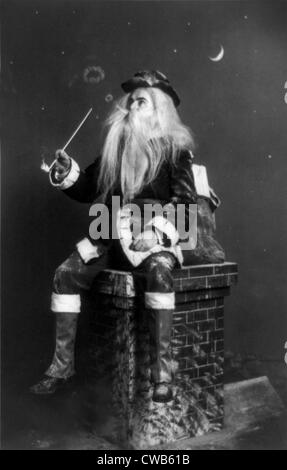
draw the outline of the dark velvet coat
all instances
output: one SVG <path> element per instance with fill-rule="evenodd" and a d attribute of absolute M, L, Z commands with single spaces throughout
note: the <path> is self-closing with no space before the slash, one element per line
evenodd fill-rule
<path fill-rule="evenodd" d="M 182 264 L 190 264 L 213 263 L 223 262 L 225 257 L 223 249 L 215 239 L 215 219 L 214 212 L 221 202 L 210 187 L 208 196 L 197 193 L 193 168 L 193 156 L 191 152 L 185 149 L 180 152 L 176 165 L 171 164 L 167 159 L 162 165 L 154 181 L 144 186 L 140 193 L 136 195 L 132 202 L 140 204 L 147 202 L 159 203 L 162 205 L 171 204 L 176 208 L 177 204 L 185 204 L 185 217 L 188 225 L 189 204 L 197 204 L 197 243 L 193 250 L 184 250 Z M 91 204 L 97 201 L 100 196 L 100 192 L 97 186 L 100 164 L 100 156 L 83 171 L 81 171 L 77 180 L 70 188 L 64 190 L 64 193 L 77 201 Z M 120 196 L 122 202 L 122 192 L 119 184 L 110 192 L 106 201 L 107 206 L 110 207 L 112 196 Z M 171 235 L 163 230 L 163 249 L 168 249 L 175 241 Z M 179 238 L 175 244 L 180 245 L 181 241 Z"/>

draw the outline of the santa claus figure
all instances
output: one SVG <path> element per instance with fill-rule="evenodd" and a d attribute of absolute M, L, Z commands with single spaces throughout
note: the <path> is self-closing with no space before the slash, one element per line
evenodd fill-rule
<path fill-rule="evenodd" d="M 50 173 L 51 184 L 76 201 L 92 204 L 100 201 L 108 210 L 107 228 L 115 221 L 115 228 L 99 238 L 93 230 L 77 244 L 74 252 L 55 271 L 50 309 L 55 313 L 56 329 L 56 344 L 52 362 L 39 383 L 30 388 L 34 394 L 51 394 L 70 383 L 75 373 L 74 364 L 74 354 L 78 315 L 81 310 L 81 292 L 90 289 L 97 275 L 104 269 L 118 267 L 135 273 L 140 272 L 144 281 L 144 301 L 149 320 L 150 337 L 151 379 L 153 386 L 153 400 L 159 402 L 169 402 L 173 396 L 170 340 L 175 299 L 172 271 L 184 265 L 224 262 L 224 251 L 214 238 L 215 228 L 214 210 L 219 206 L 219 200 L 209 185 L 205 166 L 194 164 L 194 142 L 191 130 L 182 122 L 176 109 L 180 103 L 178 95 L 165 75 L 158 71 L 142 71 L 121 85 L 125 93 L 116 103 L 106 122 L 106 135 L 101 153 L 89 167 L 82 171 L 77 162 L 61 150 L 56 152 L 56 162 Z M 150 211 L 150 216 L 146 216 L 146 206 L 162 208 L 161 212 Z M 112 207 L 115 196 L 120 201 L 115 215 Z M 184 240 L 178 225 L 186 221 Z M 191 220 L 197 220 L 195 228 L 191 229 Z M 195 206 L 197 218 L 191 218 Z M 179 207 L 184 209 L 179 218 Z"/>

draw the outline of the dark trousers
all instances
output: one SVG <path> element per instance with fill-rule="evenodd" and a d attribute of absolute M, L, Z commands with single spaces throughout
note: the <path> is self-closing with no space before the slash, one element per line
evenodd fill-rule
<path fill-rule="evenodd" d="M 138 275 L 141 280 L 141 285 L 144 292 L 145 306 L 149 311 L 151 370 L 151 378 L 154 383 L 171 382 L 171 364 L 170 341 L 172 322 L 172 315 L 174 308 L 174 295 L 172 271 L 177 264 L 175 256 L 168 252 L 162 252 L 151 255 L 142 262 L 140 266 L 134 268 L 125 257 L 117 240 L 100 256 L 87 265 L 83 261 L 76 250 L 57 268 L 54 276 L 52 300 L 52 310 L 57 314 L 58 322 L 55 351 L 52 363 L 46 374 L 57 377 L 68 377 L 74 374 L 74 348 L 77 320 L 77 315 L 80 311 L 81 303 L 80 295 L 83 290 L 89 290 L 94 282 L 98 274 L 105 269 L 118 269 L 130 271 Z"/>

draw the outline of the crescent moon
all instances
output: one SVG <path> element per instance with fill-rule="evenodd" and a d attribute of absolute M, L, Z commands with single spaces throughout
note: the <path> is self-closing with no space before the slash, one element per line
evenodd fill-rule
<path fill-rule="evenodd" d="M 222 45 L 219 47 L 221 47 L 220 51 L 217 56 L 213 57 L 209 57 L 209 59 L 215 62 L 217 62 L 221 60 L 223 58 L 224 54 L 224 49 Z"/>

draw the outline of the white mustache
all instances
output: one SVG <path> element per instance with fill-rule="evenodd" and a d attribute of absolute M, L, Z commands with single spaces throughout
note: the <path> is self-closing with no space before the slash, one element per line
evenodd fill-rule
<path fill-rule="evenodd" d="M 130 122 L 137 118 L 137 111 L 133 110 L 126 109 L 120 106 L 121 105 L 116 105 L 116 107 L 121 114 L 121 118 L 123 118 L 123 120 Z"/>

